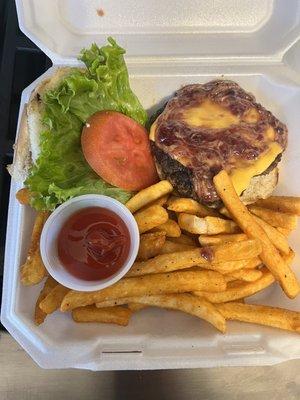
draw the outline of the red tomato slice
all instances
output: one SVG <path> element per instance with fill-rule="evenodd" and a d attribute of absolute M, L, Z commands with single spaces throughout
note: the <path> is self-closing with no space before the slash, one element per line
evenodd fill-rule
<path fill-rule="evenodd" d="M 158 177 L 153 158 L 151 154 L 149 137 L 145 128 L 132 119 L 120 113 L 112 111 L 102 111 L 96 113 L 89 118 L 82 132 L 81 141 L 83 153 L 89 165 L 99 176 L 112 185 L 126 190 L 135 191 L 140 190 L 153 184 L 158 181 Z"/>

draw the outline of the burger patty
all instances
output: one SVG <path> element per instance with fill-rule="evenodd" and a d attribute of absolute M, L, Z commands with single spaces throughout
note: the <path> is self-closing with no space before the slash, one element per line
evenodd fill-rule
<path fill-rule="evenodd" d="M 170 99 L 155 122 L 155 140 L 152 144 L 152 150 L 160 177 L 170 180 L 180 196 L 190 197 L 212 207 L 216 207 L 222 204 L 213 184 L 213 176 L 223 169 L 229 172 L 238 166 L 251 164 L 267 151 L 270 142 L 278 142 L 283 152 L 287 144 L 287 127 L 268 111 L 255 101 L 254 96 L 246 92 L 236 82 L 221 80 L 216 80 L 203 85 L 199 84 L 188 85 L 177 91 L 174 97 Z M 211 126 L 191 124 L 185 118 L 190 109 L 196 109 L 205 102 L 209 102 L 210 107 L 217 105 L 218 114 L 215 115 L 220 121 L 207 121 Z M 281 152 L 264 173 L 268 173 L 275 168 L 281 158 Z M 224 121 L 224 116 L 229 118 L 228 127 Z"/>

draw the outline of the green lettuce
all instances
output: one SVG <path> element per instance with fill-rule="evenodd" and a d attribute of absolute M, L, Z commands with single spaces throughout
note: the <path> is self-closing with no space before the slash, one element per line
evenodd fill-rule
<path fill-rule="evenodd" d="M 84 62 L 86 69 L 75 69 L 66 77 L 62 81 L 56 89 L 47 92 L 42 99 L 45 109 L 42 122 L 45 128 L 40 137 L 40 153 L 36 163 L 32 166 L 25 184 L 32 194 L 31 205 L 38 210 L 52 210 L 59 204 L 75 196 L 92 193 L 110 196 L 124 203 L 131 197 L 131 193 L 111 185 L 102 180 L 89 166 L 85 160 L 82 152 L 80 139 L 83 126 L 88 118 L 97 111 L 104 110 L 113 110 L 126 114 L 144 126 L 148 116 L 130 87 L 127 68 L 123 56 L 125 52 L 113 39 L 108 38 L 109 44 L 100 48 L 95 44 L 81 52 L 79 59 Z"/>

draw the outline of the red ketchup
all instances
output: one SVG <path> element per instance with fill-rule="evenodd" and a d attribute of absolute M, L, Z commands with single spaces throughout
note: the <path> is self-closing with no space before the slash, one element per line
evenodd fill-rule
<path fill-rule="evenodd" d="M 115 213 L 105 208 L 99 207 L 89 207 L 81 210 L 70 216 L 63 226 L 58 235 L 57 241 L 58 255 L 60 260 L 66 269 L 74 276 L 87 281 L 100 280 L 109 277 L 117 272 L 124 264 L 128 256 L 130 247 L 130 235 L 127 227 L 122 219 Z"/>

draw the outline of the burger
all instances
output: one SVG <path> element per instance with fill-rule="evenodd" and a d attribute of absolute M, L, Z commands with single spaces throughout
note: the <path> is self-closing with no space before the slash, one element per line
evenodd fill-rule
<path fill-rule="evenodd" d="M 254 96 L 247 92 L 236 83 L 229 80 L 216 80 L 203 84 L 193 84 L 182 87 L 175 94 L 158 113 L 150 128 L 151 147 L 160 179 L 169 179 L 179 196 L 192 198 L 207 206 L 214 208 L 220 207 L 222 203 L 214 187 L 213 178 L 220 170 L 224 169 L 229 173 L 236 191 L 246 205 L 269 196 L 278 182 L 278 164 L 287 145 L 287 127 L 270 112 L 257 102 Z"/>

